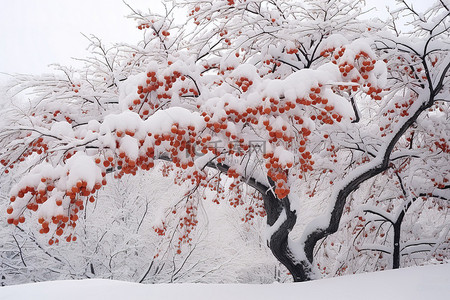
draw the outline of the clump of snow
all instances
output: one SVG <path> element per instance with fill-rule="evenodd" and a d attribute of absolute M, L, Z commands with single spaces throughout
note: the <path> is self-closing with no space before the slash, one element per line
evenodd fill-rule
<path fill-rule="evenodd" d="M 257 68 L 254 65 L 246 63 L 248 64 L 241 64 L 229 75 L 232 77 L 238 78 L 243 77 L 245 77 L 252 81 L 260 79 L 260 78 L 257 72 Z"/>
<path fill-rule="evenodd" d="M 65 137 L 74 138 L 75 135 L 72 127 L 68 122 L 64 121 L 60 122 L 57 122 L 53 123 L 50 131 L 52 135 L 54 135 L 58 137 L 60 136 Z"/>
<path fill-rule="evenodd" d="M 120 151 L 126 154 L 130 159 L 135 160 L 138 158 L 139 154 L 139 146 L 137 140 L 127 135 L 128 136 L 123 137 L 120 142 Z"/>
<path fill-rule="evenodd" d="M 137 87 L 143 83 L 146 79 L 146 73 L 143 72 L 138 74 L 129 76 L 126 80 L 122 82 L 119 86 L 120 93 L 119 94 L 119 103 L 123 111 L 127 110 L 129 105 L 131 105 L 138 96 L 137 91 Z"/>
<path fill-rule="evenodd" d="M 88 189 L 92 189 L 96 183 L 102 181 L 101 169 L 96 165 L 92 157 L 90 157 L 80 152 L 79 152 L 67 160 L 65 168 L 66 170 L 66 175 L 68 172 L 66 183 L 66 189 L 76 185 L 78 181 L 85 181 Z"/>
<path fill-rule="evenodd" d="M 348 44 L 348 39 L 341 34 L 332 34 L 321 42 L 320 45 L 319 50 L 318 48 L 319 53 L 322 51 L 329 49 L 341 47 L 343 45 Z"/>
<path fill-rule="evenodd" d="M 283 147 L 280 146 L 275 149 L 274 154 L 279 160 L 279 163 L 283 165 L 285 165 L 289 163 L 293 164 L 294 162 L 295 157 L 293 153 L 292 152 L 287 150 Z"/>

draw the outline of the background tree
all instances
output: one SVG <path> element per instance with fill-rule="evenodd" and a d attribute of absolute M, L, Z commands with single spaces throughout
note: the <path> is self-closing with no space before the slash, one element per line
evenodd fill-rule
<path fill-rule="evenodd" d="M 34 96 L 28 105 L 21 102 L 19 110 L 7 111 L 8 122 L 1 134 L 1 160 L 6 172 L 19 167 L 19 174 L 26 173 L 11 190 L 8 222 L 17 225 L 25 221 L 25 210 L 35 211 L 43 233 L 52 234 L 49 243 L 58 242 L 61 237 L 72 241 L 81 211 L 106 182 L 107 173 L 114 172 L 117 178 L 153 168 L 156 160 L 170 161 L 182 171 L 178 180 L 192 182 L 191 190 L 165 214 L 177 217 L 176 226 L 169 228 L 163 220 L 155 229 L 158 234 L 177 241 L 177 252 L 192 242 L 192 235 L 198 224 L 198 212 L 205 186 L 221 193 L 225 188 L 235 191 L 232 206 L 246 205 L 249 214 L 243 221 L 249 221 L 256 212 L 267 215 L 267 242 L 274 256 L 289 270 L 296 282 L 318 277 L 313 251 L 318 243 L 338 230 L 348 199 L 366 180 L 402 171 L 404 192 L 412 199 L 424 191 L 448 199 L 448 72 L 450 65 L 448 46 L 449 8 L 440 0 L 421 15 L 405 4 L 396 14 L 407 14 L 414 33 L 404 35 L 379 23 L 362 21 L 359 1 L 306 1 L 301 3 L 265 1 L 226 1 L 210 2 L 182 1 L 168 3 L 165 16 L 135 11 L 133 15 L 144 34 L 143 40 L 136 46 L 118 46 L 107 49 L 97 38 L 92 38 L 92 57 L 86 59 L 86 66 L 81 72 L 61 67 L 62 75 L 17 78 L 16 91 L 32 90 Z M 305 197 L 328 207 L 319 218 L 300 229 Z M 179 7 L 191 12 L 186 25 L 178 26 L 173 15 Z M 220 173 L 231 178 L 224 182 Z"/>
<path fill-rule="evenodd" d="M 77 240 L 73 243 L 60 242 L 58 246 L 48 244 L 48 237 L 36 233 L 34 220 L 14 227 L 6 225 L 6 219 L 1 220 L 0 285 L 7 285 L 51 280 L 101 278 L 148 283 L 184 282 L 223 283 L 269 283 L 288 280 L 289 276 L 270 255 L 269 250 L 254 232 L 260 232 L 264 224 L 262 218 L 252 224 L 248 223 L 244 226 L 237 226 L 246 209 L 229 208 L 226 202 L 218 205 L 210 200 L 205 201 L 199 214 L 199 227 L 193 235 L 190 245 L 184 245 L 182 253 L 177 253 L 177 241 L 171 241 L 168 237 L 162 238 L 152 229 L 155 220 L 161 219 L 161 208 L 169 207 L 182 196 L 185 190 L 184 185 L 167 188 L 173 181 L 175 174 L 161 173 L 167 171 L 159 164 L 153 171 L 134 177 L 129 176 L 114 181 L 99 192 L 94 203 L 89 202 L 80 216 L 77 227 Z M 2 209 L 7 209 L 6 188 L 0 192 L 2 199 Z M 165 219 L 169 228 L 175 227 L 170 221 Z"/>

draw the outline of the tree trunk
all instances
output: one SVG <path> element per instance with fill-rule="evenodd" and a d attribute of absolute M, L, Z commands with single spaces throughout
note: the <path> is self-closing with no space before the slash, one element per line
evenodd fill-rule
<path fill-rule="evenodd" d="M 412 198 L 405 206 L 401 211 L 398 216 L 396 221 L 393 224 L 394 231 L 393 248 L 393 264 L 392 269 L 396 269 L 400 268 L 400 256 L 401 258 L 400 248 L 401 226 L 404 218 L 408 210 L 417 198 Z M 399 180 L 403 188 L 403 184 L 400 177 L 399 176 Z M 406 195 L 406 193 L 404 190 L 404 195 Z"/>
<path fill-rule="evenodd" d="M 311 266 L 311 262 L 297 259 L 289 247 L 288 236 L 290 232 L 296 223 L 297 217 L 295 211 L 291 211 L 290 206 L 289 198 L 279 199 L 277 198 L 272 191 L 268 190 L 263 196 L 264 204 L 267 215 L 267 223 L 270 227 L 275 226 L 275 230 L 271 235 L 268 241 L 268 245 L 274 255 L 290 272 L 295 282 L 307 281 L 313 279 L 313 274 Z M 275 224 L 280 221 L 283 220 L 281 224 Z M 268 181 L 272 184 L 271 180 Z"/>
<path fill-rule="evenodd" d="M 295 282 L 308 281 L 314 279 L 312 268 L 312 260 L 299 260 L 291 250 L 289 246 L 289 239 L 288 235 L 296 223 L 297 217 L 296 212 L 290 209 L 290 202 L 288 198 L 278 199 L 271 188 L 275 186 L 275 182 L 268 176 L 268 180 L 269 186 L 264 185 L 252 177 L 248 177 L 244 180 L 248 185 L 260 192 L 263 198 L 265 211 L 267 216 L 267 225 L 274 228 L 274 230 L 268 240 L 268 245 L 276 259 L 288 269 L 292 276 Z M 210 162 L 206 165 L 225 173 L 229 170 L 229 166 L 222 163 L 217 164 Z M 282 223 L 276 225 L 277 221 Z"/>
<path fill-rule="evenodd" d="M 394 223 L 393 227 L 394 229 L 394 234 L 393 257 L 393 264 L 392 268 L 395 269 L 401 268 L 400 267 L 400 243 L 401 225 L 401 221 L 399 222 Z"/>

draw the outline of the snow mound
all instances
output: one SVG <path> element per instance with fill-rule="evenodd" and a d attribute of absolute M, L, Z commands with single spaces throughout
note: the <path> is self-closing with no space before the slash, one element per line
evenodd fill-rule
<path fill-rule="evenodd" d="M 116 300 L 131 299 L 135 300 L 144 299 L 178 299 L 193 300 L 210 299 L 219 300 L 256 299 L 260 300 L 269 299 L 366 299 L 446 299 L 450 293 L 450 264 L 408 268 L 319 280 L 311 282 L 288 284 L 255 285 L 241 284 L 169 284 L 147 285 L 101 279 L 97 279 L 74 281 L 58 281 L 27 284 L 0 288 L 0 299 L 29 300 L 50 300 L 54 299 L 77 300 L 103 299 Z"/>

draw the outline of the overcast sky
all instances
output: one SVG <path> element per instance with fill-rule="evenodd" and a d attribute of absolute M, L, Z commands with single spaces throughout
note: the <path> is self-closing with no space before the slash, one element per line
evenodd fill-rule
<path fill-rule="evenodd" d="M 74 64 L 72 57 L 83 57 L 87 54 L 86 49 L 89 43 L 81 33 L 88 35 L 94 34 L 107 43 L 122 42 L 136 42 L 143 33 L 137 29 L 134 21 L 124 17 L 132 12 L 121 0 L 77 0 L 73 1 L 61 0 L 0 0 L 0 72 L 11 73 L 30 73 L 37 74 L 50 71 L 49 65 L 53 63 L 59 63 L 67 65 Z M 146 11 L 149 6 L 160 6 L 159 0 L 126 0 L 130 6 Z"/>
<path fill-rule="evenodd" d="M 66 65 L 75 64 L 71 57 L 85 57 L 88 42 L 82 34 L 94 34 L 107 43 L 120 42 L 136 42 L 140 37 L 142 32 L 136 29 L 134 21 L 123 17 L 130 13 L 129 8 L 120 0 L 77 0 L 73 1 L 61 0 L 0 0 L 0 73 L 31 73 L 36 74 L 48 72 L 51 70 L 48 66 L 53 63 L 60 63 Z M 145 11 L 149 7 L 160 7 L 160 0 L 126 0 L 131 6 Z M 373 14 L 382 16 L 386 4 L 392 5 L 396 0 L 367 0 L 367 6 L 378 6 L 378 11 Z M 429 0 L 411 0 L 419 8 L 424 7 Z M 4 75 L 0 74 L 0 80 L 5 79 Z"/>

